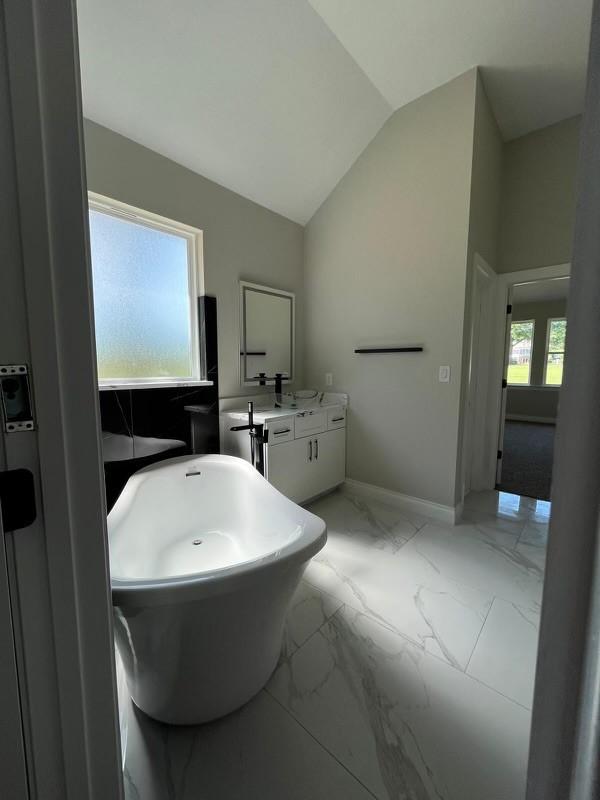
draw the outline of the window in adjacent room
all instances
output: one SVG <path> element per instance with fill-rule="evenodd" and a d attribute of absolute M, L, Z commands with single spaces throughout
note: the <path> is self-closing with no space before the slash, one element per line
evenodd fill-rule
<path fill-rule="evenodd" d="M 140 386 L 196 383 L 201 381 L 200 352 L 197 299 L 202 290 L 202 231 L 165 219 L 154 214 L 90 193 L 89 200 L 89 218 L 99 386 Z"/>
<path fill-rule="evenodd" d="M 548 325 L 546 341 L 546 356 L 545 363 L 544 384 L 551 386 L 558 386 L 562 385 L 567 322 L 565 318 L 552 318 L 548 320 Z"/>
<path fill-rule="evenodd" d="M 531 377 L 531 364 L 533 344 L 534 328 L 534 320 L 527 320 L 525 321 L 515 321 L 511 323 L 510 336 L 510 347 L 508 369 L 508 385 L 529 385 Z"/>

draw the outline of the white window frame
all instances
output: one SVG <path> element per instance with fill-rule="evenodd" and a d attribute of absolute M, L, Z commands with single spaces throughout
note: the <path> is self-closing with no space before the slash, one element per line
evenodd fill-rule
<path fill-rule="evenodd" d="M 509 380 L 507 385 L 513 388 L 524 387 L 532 387 L 531 379 L 532 375 L 533 359 L 535 336 L 535 327 L 536 329 L 535 319 L 524 319 L 522 320 L 512 319 L 510 325 L 516 324 L 531 323 L 532 325 L 531 347 L 528 379 L 527 383 L 511 383 Z M 511 337 L 511 345 L 509 349 L 509 360 L 508 367 L 510 370 L 510 358 L 512 350 L 512 334 Z"/>
<path fill-rule="evenodd" d="M 566 316 L 560 316 L 558 317 L 551 317 L 547 319 L 545 346 L 544 357 L 544 374 L 543 385 L 551 388 L 558 389 L 562 384 L 549 383 L 547 380 L 548 356 L 552 353 L 560 353 L 561 351 L 550 351 L 550 335 L 551 323 L 554 321 L 563 321 L 567 322 Z M 562 351 L 563 358 L 563 370 L 564 368 L 564 358 L 565 350 Z"/>
<path fill-rule="evenodd" d="M 204 292 L 203 237 L 202 230 L 161 216 L 114 199 L 89 191 L 88 196 L 88 208 L 128 221 L 134 221 L 151 228 L 182 237 L 187 240 L 190 323 L 190 338 L 192 373 L 191 377 L 156 377 L 113 379 L 98 379 L 99 390 L 115 389 L 146 388 L 212 385 L 212 381 L 208 381 L 202 373 L 204 361 L 201 355 L 204 344 L 200 339 L 198 312 L 198 299 Z"/>

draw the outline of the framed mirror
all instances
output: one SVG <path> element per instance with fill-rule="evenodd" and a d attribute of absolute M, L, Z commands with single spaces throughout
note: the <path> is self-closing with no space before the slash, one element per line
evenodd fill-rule
<path fill-rule="evenodd" d="M 283 373 L 286 383 L 294 379 L 295 337 L 295 297 L 294 293 L 255 284 L 240 280 L 240 380 L 243 385 L 250 384 L 256 385 L 259 374 L 263 372 L 268 379 L 272 379 L 278 373 Z"/>

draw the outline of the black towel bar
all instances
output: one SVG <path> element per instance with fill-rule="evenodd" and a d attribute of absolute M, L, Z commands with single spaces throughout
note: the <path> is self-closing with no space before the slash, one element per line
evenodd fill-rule
<path fill-rule="evenodd" d="M 358 348 L 353 351 L 356 353 L 363 354 L 380 353 L 388 353 L 411 352 L 423 352 L 423 346 L 406 346 L 404 347 L 378 347 Z"/>

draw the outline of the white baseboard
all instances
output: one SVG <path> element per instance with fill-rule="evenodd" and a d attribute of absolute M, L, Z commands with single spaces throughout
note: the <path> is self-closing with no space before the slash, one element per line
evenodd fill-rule
<path fill-rule="evenodd" d="M 556 418 L 537 416 L 528 415 L 512 414 L 506 414 L 506 420 L 532 422 L 550 424 L 556 424 Z"/>
<path fill-rule="evenodd" d="M 411 496 L 352 479 L 347 478 L 341 488 L 349 492 L 386 503 L 395 507 L 409 511 L 449 524 L 456 524 L 460 519 L 462 510 L 461 505 L 457 507 L 448 506 Z"/>

